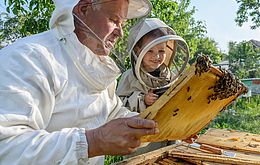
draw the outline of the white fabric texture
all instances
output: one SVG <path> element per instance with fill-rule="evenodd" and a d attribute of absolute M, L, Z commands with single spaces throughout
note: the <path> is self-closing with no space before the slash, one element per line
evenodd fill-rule
<path fill-rule="evenodd" d="M 115 94 L 116 78 L 119 74 L 119 70 L 111 58 L 105 56 L 100 58 L 79 42 L 76 36 L 73 32 L 74 28 L 73 22 L 72 11 L 73 7 L 77 4 L 78 0 L 55 0 L 56 8 L 51 20 L 51 30 L 19 40 L 15 43 L 7 47 L 0 50 L 0 98 L 1 102 L 0 107 L 0 165 L 7 164 L 11 165 L 32 164 L 44 165 L 49 164 L 97 164 L 99 165 L 104 163 L 104 156 L 88 158 L 88 144 L 85 135 L 85 129 L 94 129 L 115 118 L 137 115 L 122 107 L 121 101 Z"/>
<path fill-rule="evenodd" d="M 150 89 L 143 85 L 142 85 L 134 75 L 132 69 L 130 69 L 125 72 L 122 75 L 118 85 L 116 93 L 120 97 L 124 104 L 124 106 L 128 107 L 131 111 L 135 112 L 139 112 L 139 113 L 146 109 L 146 106 L 144 102 L 144 94 L 147 94 L 149 90 Z"/>
<path fill-rule="evenodd" d="M 131 52 L 138 41 L 145 35 L 151 31 L 155 29 L 161 28 L 165 28 L 170 30 L 169 31 L 173 34 L 176 34 L 174 30 L 170 27 L 167 25 L 162 21 L 156 18 L 145 18 L 145 19 L 141 21 L 136 24 L 130 29 L 129 34 L 131 34 L 128 38 L 128 51 L 130 55 L 131 53 Z"/>

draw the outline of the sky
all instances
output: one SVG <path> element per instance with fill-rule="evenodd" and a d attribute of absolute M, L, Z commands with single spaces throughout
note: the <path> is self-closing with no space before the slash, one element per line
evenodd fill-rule
<path fill-rule="evenodd" d="M 223 51 L 227 53 L 228 51 L 228 42 L 233 41 L 240 42 L 244 40 L 249 40 L 254 39 L 260 41 L 260 28 L 253 30 L 250 29 L 249 22 L 240 27 L 235 23 L 236 12 L 238 9 L 238 5 L 235 0 L 191 0 L 190 7 L 194 6 L 197 10 L 194 16 L 196 20 L 200 20 L 205 22 L 207 29 L 207 36 L 213 39 L 218 43 L 218 47 Z M 0 0 L 0 11 L 4 10 L 3 0 Z"/>
<path fill-rule="evenodd" d="M 244 40 L 249 40 L 254 39 L 260 41 L 260 28 L 251 31 L 249 23 L 247 23 L 240 27 L 235 23 L 236 12 L 239 7 L 235 0 L 191 0 L 191 6 L 195 6 L 197 10 L 194 16 L 196 20 L 201 20 L 205 22 L 207 30 L 207 36 L 213 39 L 218 43 L 218 47 L 223 51 L 227 53 L 228 51 L 228 42 L 233 41 L 240 42 Z"/>

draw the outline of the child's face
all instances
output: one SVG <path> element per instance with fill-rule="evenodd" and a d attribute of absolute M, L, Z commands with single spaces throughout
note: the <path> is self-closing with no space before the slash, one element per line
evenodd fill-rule
<path fill-rule="evenodd" d="M 158 68 L 162 65 L 165 60 L 166 54 L 166 43 L 160 43 L 153 47 L 145 54 L 143 58 L 142 63 L 143 66 L 146 71 L 151 72 Z M 144 41 L 144 45 L 146 45 L 146 43 L 148 43 L 152 41 L 151 39 L 148 39 Z"/>

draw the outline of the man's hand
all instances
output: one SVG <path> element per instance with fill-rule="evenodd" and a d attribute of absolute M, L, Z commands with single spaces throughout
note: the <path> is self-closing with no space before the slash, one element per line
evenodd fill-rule
<path fill-rule="evenodd" d="M 157 125 L 153 120 L 143 119 L 136 117 L 131 117 L 129 118 L 121 118 L 113 120 L 98 128 L 91 130 L 86 131 L 86 135 L 88 143 L 88 157 L 92 157 L 100 155 L 124 155 L 129 154 L 136 150 L 136 148 L 140 146 L 141 143 L 140 138 L 145 135 L 151 135 L 159 133 Z"/>
<path fill-rule="evenodd" d="M 148 93 L 144 95 L 144 101 L 147 106 L 150 106 L 151 105 L 158 99 L 158 95 L 154 94 L 152 90 L 151 91 L 150 89 Z"/>

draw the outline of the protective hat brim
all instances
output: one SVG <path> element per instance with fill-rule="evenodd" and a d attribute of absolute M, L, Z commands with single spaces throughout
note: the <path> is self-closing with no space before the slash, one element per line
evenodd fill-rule
<path fill-rule="evenodd" d="M 150 1 L 148 0 L 129 0 L 129 4 L 128 8 L 127 19 L 130 19 L 143 17 L 149 14 L 152 9 L 152 5 Z"/>

